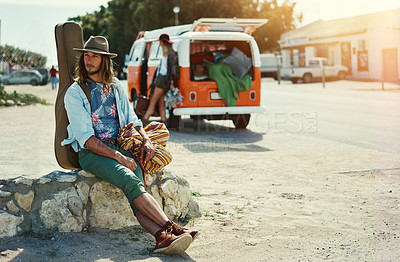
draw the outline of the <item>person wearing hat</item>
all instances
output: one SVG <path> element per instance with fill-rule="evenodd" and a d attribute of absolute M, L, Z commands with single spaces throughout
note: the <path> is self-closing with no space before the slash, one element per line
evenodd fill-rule
<path fill-rule="evenodd" d="M 166 116 L 164 98 L 165 94 L 173 87 L 177 87 L 177 83 L 179 76 L 178 58 L 177 53 L 173 50 L 172 45 L 173 43 L 170 39 L 169 34 L 161 34 L 158 40 L 162 48 L 163 54 L 159 65 L 157 69 L 153 78 L 153 83 L 155 87 L 153 94 L 151 96 L 149 106 L 146 112 L 142 118 L 144 125 L 146 125 L 150 116 L 153 114 L 156 106 L 158 103 L 159 112 L 162 122 L 166 124 Z"/>
<path fill-rule="evenodd" d="M 128 199 L 133 211 L 139 222 L 145 229 L 155 237 L 156 241 L 155 253 L 174 254 L 184 252 L 198 235 L 198 231 L 190 231 L 169 220 L 154 198 L 146 192 L 143 179 L 144 174 L 141 169 L 139 163 L 130 152 L 119 147 L 116 140 L 120 127 L 132 123 L 143 139 L 140 156 L 147 162 L 154 156 L 154 147 L 144 130 L 141 122 L 129 105 L 129 100 L 127 95 L 118 79 L 114 77 L 112 58 L 118 55 L 110 52 L 107 39 L 102 36 L 91 36 L 82 49 L 73 49 L 81 52 L 75 71 L 75 81 L 68 89 L 64 98 L 69 124 L 67 128 L 69 137 L 63 141 L 62 145 L 71 144 L 72 148 L 79 153 L 79 163 L 84 170 L 89 172 L 120 188 Z M 82 88 L 85 84 L 90 90 L 90 102 Z"/>

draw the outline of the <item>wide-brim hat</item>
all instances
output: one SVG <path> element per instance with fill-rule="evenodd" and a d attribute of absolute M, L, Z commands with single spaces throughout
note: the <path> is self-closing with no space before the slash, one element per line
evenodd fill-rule
<path fill-rule="evenodd" d="M 85 42 L 84 47 L 83 49 L 75 48 L 72 49 L 74 50 L 83 52 L 86 51 L 101 54 L 110 56 L 112 58 L 116 57 L 118 55 L 115 53 L 110 53 L 109 50 L 109 46 L 108 42 L 106 38 L 102 36 L 90 36 L 90 38 Z"/>
<path fill-rule="evenodd" d="M 173 42 L 172 40 L 171 42 L 169 35 L 164 33 L 165 34 L 162 34 L 160 35 L 158 40 L 156 41 L 164 41 L 172 44 Z"/>

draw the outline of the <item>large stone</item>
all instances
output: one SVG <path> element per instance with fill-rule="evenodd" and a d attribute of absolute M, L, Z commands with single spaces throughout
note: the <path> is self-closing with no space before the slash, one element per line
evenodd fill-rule
<path fill-rule="evenodd" d="M 62 175 L 61 175 L 57 177 L 57 181 L 59 181 L 61 183 L 72 183 L 76 181 L 77 177 L 76 175 L 64 174 Z"/>
<path fill-rule="evenodd" d="M 146 185 L 150 185 L 154 183 L 153 182 L 157 179 L 157 176 L 154 174 L 145 174 L 145 181 Z"/>
<path fill-rule="evenodd" d="M 75 217 L 81 217 L 82 215 L 83 208 L 83 204 L 81 198 L 78 196 L 69 196 L 67 199 L 68 202 L 67 207 L 70 211 Z"/>
<path fill-rule="evenodd" d="M 23 217 L 21 217 L 15 216 L 3 211 L 0 211 L 0 237 L 8 237 L 15 236 L 18 232 L 18 227 L 23 221 Z"/>
<path fill-rule="evenodd" d="M 129 203 L 126 197 L 120 189 L 104 181 L 102 181 L 94 184 L 91 189 L 89 196 L 92 204 L 89 216 L 89 222 L 92 227 L 96 227 L 112 229 L 118 229 L 129 226 L 138 225 L 138 223 L 134 215 Z"/>
<path fill-rule="evenodd" d="M 11 192 L 3 191 L 0 190 L 0 198 L 1 198 L 5 197 L 3 198 L 11 196 L 13 194 Z"/>
<path fill-rule="evenodd" d="M 81 201 L 77 193 L 73 187 L 72 187 L 54 195 L 53 199 L 49 199 L 42 202 L 40 213 L 40 218 L 45 227 L 52 230 L 57 229 L 61 232 L 80 232 L 85 225 L 84 220 L 82 213 L 82 205 L 77 202 Z M 70 210 L 71 207 L 73 211 Z"/>
<path fill-rule="evenodd" d="M 52 179 L 48 177 L 42 177 L 37 180 L 37 184 L 41 185 L 49 183 L 53 180 Z"/>
<path fill-rule="evenodd" d="M 15 181 L 16 186 L 17 185 L 21 185 L 21 184 L 26 186 L 31 187 L 33 183 L 33 180 L 29 178 L 23 177 L 19 178 Z"/>
<path fill-rule="evenodd" d="M 8 101 L 7 99 L 5 105 L 8 106 L 14 106 L 15 104 L 15 102 L 13 100 L 9 99 Z"/>
<path fill-rule="evenodd" d="M 201 213 L 199 207 L 199 205 L 192 199 L 191 198 L 189 202 L 189 205 L 188 209 L 189 207 L 188 215 L 192 217 L 201 217 Z"/>
<path fill-rule="evenodd" d="M 95 178 L 96 176 L 86 171 L 82 170 L 81 169 L 78 173 L 78 175 L 88 178 Z"/>
<path fill-rule="evenodd" d="M 164 171 L 160 175 L 159 180 L 161 180 L 159 187 L 159 194 L 163 201 L 162 202 L 164 205 L 163 209 L 167 216 L 171 219 L 177 219 L 186 217 L 189 211 L 189 203 L 191 196 L 189 185 L 186 180 L 173 175 L 168 171 Z M 154 182 L 157 183 L 157 180 Z"/>
<path fill-rule="evenodd" d="M 76 189 L 78 194 L 82 201 L 84 205 L 86 205 L 88 200 L 90 187 L 87 183 L 83 182 L 79 182 L 76 186 Z"/>
<path fill-rule="evenodd" d="M 7 209 L 13 213 L 18 213 L 20 209 L 16 206 L 13 200 L 11 200 L 6 203 Z"/>
<path fill-rule="evenodd" d="M 30 212 L 32 203 L 35 195 L 36 194 L 32 191 L 30 191 L 30 192 L 26 194 L 22 194 L 17 192 L 16 194 L 15 192 L 15 199 L 20 207 L 24 209 L 25 211 Z"/>

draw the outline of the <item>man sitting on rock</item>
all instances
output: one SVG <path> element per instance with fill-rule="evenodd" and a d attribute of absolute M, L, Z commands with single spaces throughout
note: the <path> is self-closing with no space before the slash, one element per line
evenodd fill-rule
<path fill-rule="evenodd" d="M 117 143 L 117 137 L 120 127 L 131 123 L 143 139 L 140 156 L 147 162 L 154 156 L 154 146 L 145 132 L 141 122 L 130 107 L 128 98 L 119 81 L 114 76 L 113 67 L 111 58 L 118 56 L 109 52 L 109 47 L 107 39 L 101 36 L 91 36 L 82 49 L 73 49 L 82 52 L 77 65 L 75 73 L 76 77 L 75 81 L 66 92 L 64 100 L 69 122 L 68 131 L 69 137 L 61 143 L 64 145 L 69 144 L 79 152 L 79 162 L 83 169 L 99 177 L 121 189 L 127 197 L 135 215 L 142 226 L 155 237 L 156 241 L 155 253 L 175 254 L 184 252 L 198 235 L 198 231 L 188 230 L 169 220 L 154 198 L 146 192 L 143 182 L 143 174 L 137 161 L 130 152 L 119 147 Z M 90 103 L 81 87 L 88 86 L 90 93 Z"/>

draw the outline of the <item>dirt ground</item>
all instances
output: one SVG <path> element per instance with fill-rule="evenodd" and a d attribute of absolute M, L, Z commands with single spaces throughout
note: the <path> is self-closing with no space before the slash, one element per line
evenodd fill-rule
<path fill-rule="evenodd" d="M 398 156 L 316 138 L 288 133 L 261 133 L 251 123 L 248 129 L 238 131 L 228 122 L 199 122 L 196 130 L 190 129 L 180 132 L 171 132 L 169 148 L 175 158 L 168 168 L 176 175 L 184 177 L 190 184 L 193 197 L 199 205 L 203 216 L 188 221 L 187 227 L 200 229 L 203 235 L 189 247 L 185 254 L 173 257 L 153 254 L 154 241 L 152 236 L 137 227 L 116 231 L 94 229 L 79 233 L 60 233 L 49 235 L 26 235 L 0 239 L 0 261 L 321 261 L 399 261 L 400 255 L 400 183 L 399 179 L 400 169 L 394 168 L 399 162 Z M 1 156 L 0 179 L 10 178 L 22 173 L 32 177 L 39 177 L 59 168 L 53 157 L 54 107 L 37 105 L 24 107 L 0 108 Z M 26 90 L 53 101 L 55 94 L 49 86 L 39 87 L 10 87 L 5 88 Z"/>

